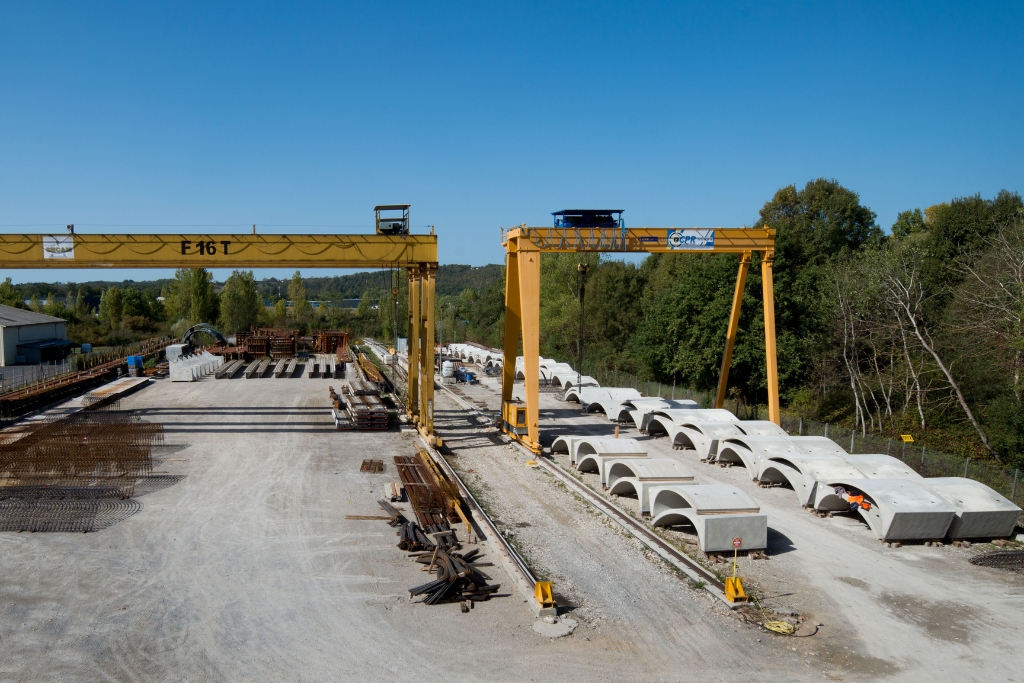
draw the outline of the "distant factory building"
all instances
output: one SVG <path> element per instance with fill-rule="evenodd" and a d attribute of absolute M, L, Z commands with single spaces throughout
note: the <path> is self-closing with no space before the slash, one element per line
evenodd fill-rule
<path fill-rule="evenodd" d="M 0 305 L 0 366 L 8 366 L 20 363 L 38 363 L 62 359 L 66 357 L 75 343 L 67 340 L 67 321 L 56 317 L 4 305 Z"/>

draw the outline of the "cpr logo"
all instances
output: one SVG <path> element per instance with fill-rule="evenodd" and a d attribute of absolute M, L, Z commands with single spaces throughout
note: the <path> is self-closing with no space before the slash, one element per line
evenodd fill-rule
<path fill-rule="evenodd" d="M 670 249 L 689 250 L 710 250 L 714 248 L 715 229 L 679 229 L 668 231 L 667 239 L 667 243 Z"/>

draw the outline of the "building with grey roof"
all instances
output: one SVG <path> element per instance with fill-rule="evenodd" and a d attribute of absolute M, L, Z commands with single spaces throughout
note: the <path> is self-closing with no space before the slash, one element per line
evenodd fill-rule
<path fill-rule="evenodd" d="M 37 363 L 64 358 L 73 343 L 67 340 L 67 321 L 60 318 L 0 304 L 0 366 L 7 366 L 19 363 Z"/>

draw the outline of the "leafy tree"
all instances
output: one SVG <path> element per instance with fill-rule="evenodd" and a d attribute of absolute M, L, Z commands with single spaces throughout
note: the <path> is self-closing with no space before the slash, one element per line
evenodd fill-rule
<path fill-rule="evenodd" d="M 220 295 L 221 325 L 225 332 L 234 332 L 248 330 L 257 324 L 263 305 L 262 297 L 257 292 L 255 279 L 252 271 L 241 271 L 235 270 L 228 278 Z"/>
<path fill-rule="evenodd" d="M 915 234 L 924 232 L 928 230 L 928 226 L 924 215 L 920 209 L 915 209 L 908 211 L 900 212 L 891 230 L 893 236 L 897 238 L 903 238 Z"/>
<path fill-rule="evenodd" d="M 112 330 L 120 327 L 122 319 L 124 315 L 122 292 L 117 286 L 111 286 L 105 290 L 101 298 L 99 310 L 99 315 L 101 320 L 109 325 Z"/>
<path fill-rule="evenodd" d="M 213 323 L 217 318 L 217 299 L 212 287 L 211 274 L 206 270 L 201 268 L 177 269 L 174 277 L 168 286 L 167 298 L 170 315 L 175 321 L 174 328 L 177 333 L 183 333 L 188 327 L 201 322 Z"/>
<path fill-rule="evenodd" d="M 24 297 L 17 287 L 13 285 L 10 277 L 6 277 L 0 285 L 0 304 L 20 308 L 25 308 Z"/>
<path fill-rule="evenodd" d="M 294 320 L 300 324 L 300 326 L 308 323 L 312 317 L 312 307 L 309 302 L 305 287 L 302 280 L 300 271 L 297 270 L 293 275 L 288 286 L 288 297 L 293 302 L 292 313 Z"/>

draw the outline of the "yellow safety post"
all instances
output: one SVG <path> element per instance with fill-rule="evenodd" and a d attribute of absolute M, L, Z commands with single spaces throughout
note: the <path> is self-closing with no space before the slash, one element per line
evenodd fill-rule
<path fill-rule="evenodd" d="M 773 284 L 773 268 L 774 250 L 767 250 L 762 255 L 762 278 L 766 356 L 766 366 L 768 389 L 769 420 L 781 426 L 778 379 L 774 297 Z"/>
<path fill-rule="evenodd" d="M 733 566 L 734 572 L 732 577 L 726 577 L 725 582 L 725 591 L 726 599 L 730 602 L 746 602 L 748 598 L 743 589 L 742 580 L 737 574 L 737 561 L 738 549 L 742 543 L 741 538 L 734 538 L 732 543 L 734 548 L 734 557 Z"/>
<path fill-rule="evenodd" d="M 556 602 L 553 596 L 553 584 L 549 581 L 537 581 L 535 585 L 535 598 L 540 608 L 556 608 Z"/>
<path fill-rule="evenodd" d="M 752 256 L 752 252 L 745 252 L 741 256 L 729 323 L 727 331 L 726 344 L 722 361 L 715 403 L 715 408 L 723 408 L 726 395 L 727 385 L 733 351 L 737 335 L 743 296 L 745 289 L 745 283 Z"/>

